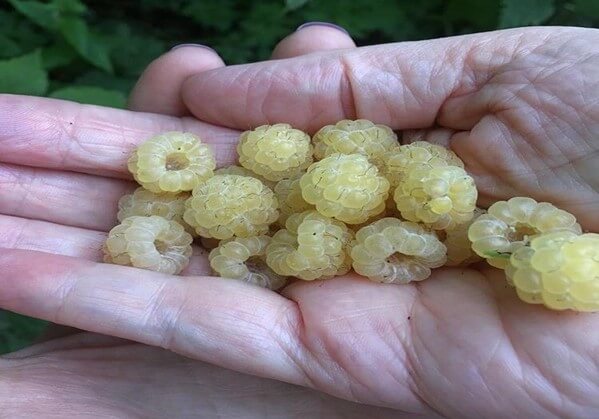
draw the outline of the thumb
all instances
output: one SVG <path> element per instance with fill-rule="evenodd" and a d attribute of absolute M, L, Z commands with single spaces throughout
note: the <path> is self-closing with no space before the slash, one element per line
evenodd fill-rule
<path fill-rule="evenodd" d="M 183 99 L 190 111 L 201 120 L 238 129 L 245 129 L 268 123 L 287 122 L 298 128 L 312 132 L 324 125 L 346 118 L 351 119 L 362 118 L 374 120 L 397 129 L 417 129 L 433 125 L 441 107 L 450 96 L 475 87 L 468 65 L 472 54 L 479 45 L 493 45 L 492 39 L 499 37 L 498 32 L 418 42 L 408 42 L 318 53 L 287 59 L 235 66 L 203 72 L 190 77 L 183 83 Z M 515 38 L 517 34 L 513 33 L 506 38 Z"/>

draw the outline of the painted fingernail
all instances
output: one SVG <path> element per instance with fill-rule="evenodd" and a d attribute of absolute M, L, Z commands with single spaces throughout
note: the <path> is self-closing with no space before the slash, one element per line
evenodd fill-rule
<path fill-rule="evenodd" d="M 184 47 L 192 47 L 201 48 L 212 51 L 216 53 L 216 51 L 212 48 L 208 46 L 200 44 L 190 43 L 182 43 L 184 44 L 179 44 L 172 47 L 171 50 L 171 51 Z"/>
<path fill-rule="evenodd" d="M 327 27 L 331 28 L 336 29 L 348 35 L 349 35 L 348 31 L 342 27 L 328 22 L 308 22 L 299 26 L 295 31 L 299 31 L 303 29 L 308 27 L 319 26 Z"/>

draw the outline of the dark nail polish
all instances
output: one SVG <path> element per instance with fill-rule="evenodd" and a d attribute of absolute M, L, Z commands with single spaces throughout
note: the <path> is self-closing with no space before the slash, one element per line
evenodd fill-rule
<path fill-rule="evenodd" d="M 206 49 L 211 51 L 216 52 L 214 49 L 208 46 L 200 44 L 190 43 L 182 43 L 184 44 L 179 44 L 172 47 L 171 50 L 171 51 L 184 47 L 194 47 Z"/>
<path fill-rule="evenodd" d="M 321 26 L 336 29 L 348 35 L 349 35 L 348 31 L 343 28 L 343 27 L 327 22 L 308 22 L 299 26 L 295 31 L 299 31 L 305 28 L 315 26 Z"/>

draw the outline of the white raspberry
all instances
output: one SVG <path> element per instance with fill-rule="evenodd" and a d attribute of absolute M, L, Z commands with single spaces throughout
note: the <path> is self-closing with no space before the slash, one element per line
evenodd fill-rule
<path fill-rule="evenodd" d="M 480 256 L 486 259 L 489 264 L 495 267 L 503 269 L 509 264 L 509 256 L 521 246 L 526 245 L 535 236 L 541 233 L 546 233 L 558 231 L 570 231 L 577 234 L 581 234 L 581 228 L 573 215 L 556 207 L 549 203 L 544 202 L 540 203 L 531 198 L 521 197 L 514 197 L 507 201 L 499 201 L 490 206 L 487 214 L 482 215 L 469 227 L 468 236 L 472 244 L 472 249 Z"/>
<path fill-rule="evenodd" d="M 441 146 L 423 141 L 417 141 L 410 144 L 404 145 L 388 152 L 382 157 L 383 165 L 382 171 L 393 187 L 397 186 L 410 170 L 412 165 L 425 165 L 430 168 L 445 166 L 449 166 L 464 167 L 462 160 L 454 153 L 450 150 Z"/>
<path fill-rule="evenodd" d="M 332 154 L 324 159 L 311 165 L 300 180 L 302 195 L 306 202 L 315 205 L 317 210 L 323 215 L 334 218 L 349 224 L 358 224 L 364 222 L 369 218 L 384 211 L 389 191 L 389 182 L 379 174 L 378 170 L 365 156 L 358 154 Z"/>
<path fill-rule="evenodd" d="M 348 251 L 353 235 L 346 225 L 341 222 L 324 216 L 315 211 L 306 211 L 300 214 L 294 214 L 287 220 L 286 228 L 276 232 L 266 250 L 268 266 L 280 275 L 297 277 L 304 280 L 322 279 L 345 274 L 351 269 L 351 263 Z"/>
<path fill-rule="evenodd" d="M 200 138 L 190 133 L 174 132 L 167 132 L 153 137 L 140 145 L 128 160 L 128 168 L 137 182 L 147 189 L 155 193 L 166 192 L 174 193 L 191 190 L 196 186 L 212 176 L 216 165 L 212 150 L 205 144 L 201 142 Z"/>
<path fill-rule="evenodd" d="M 435 234 L 414 223 L 403 221 L 390 217 L 379 220 L 359 230 L 356 235 L 351 254 L 354 270 L 359 274 L 367 277 L 376 282 L 404 284 L 414 281 L 420 281 L 429 277 L 431 273 L 431 268 L 441 267 L 446 261 L 446 247 L 440 242 Z"/>
<path fill-rule="evenodd" d="M 455 166 L 441 166 L 433 167 L 423 164 L 410 165 L 409 170 L 404 176 L 395 190 L 394 199 L 403 218 L 410 221 L 424 223 L 436 230 L 451 229 L 458 225 L 469 221 L 473 216 L 478 194 L 474 180 L 462 168 Z"/>
<path fill-rule="evenodd" d="M 222 277 L 240 280 L 266 288 L 276 290 L 284 286 L 286 282 L 286 278 L 279 275 L 272 271 L 265 263 L 266 249 L 271 240 L 268 236 L 263 235 L 246 238 L 237 238 L 224 241 L 216 248 L 210 252 L 209 259 L 212 269 Z"/>
<path fill-rule="evenodd" d="M 194 227 L 200 236 L 209 238 L 226 239 L 233 237 L 248 237 L 267 233 L 271 224 L 276 221 L 279 215 L 277 200 L 272 191 L 257 179 L 249 177 L 233 175 L 216 175 L 194 189 L 191 197 L 186 203 L 186 210 L 184 214 L 184 219 L 190 226 Z"/>
<path fill-rule="evenodd" d="M 188 265 L 192 250 L 191 246 L 192 236 L 186 232 L 182 226 L 176 222 L 157 216 L 133 216 L 124 219 L 121 223 L 110 231 L 104 246 L 105 262 L 121 265 L 125 265 L 170 274 L 178 274 Z"/>
<path fill-rule="evenodd" d="M 313 151 L 309 136 L 305 133 L 292 127 L 288 124 L 263 125 L 253 130 L 242 133 L 237 148 L 240 164 L 244 167 L 271 181 L 277 181 L 295 176 L 300 172 L 306 169 L 313 161 Z"/>
<path fill-rule="evenodd" d="M 375 124 L 368 120 L 361 119 L 357 120 L 343 120 L 338 122 L 334 125 L 328 125 L 322 128 L 313 136 L 314 154 L 317 159 L 322 159 L 332 154 L 338 153 L 345 154 L 361 154 L 367 157 L 371 162 L 379 167 L 382 165 L 382 156 L 387 152 L 399 147 L 397 136 L 389 127 L 379 124 Z"/>
<path fill-rule="evenodd" d="M 599 311 L 599 234 L 590 233 L 579 235 L 570 231 L 560 231 L 541 234 L 532 239 L 529 246 L 521 246 L 512 254 L 505 270 L 509 283 L 516 288 L 519 298 L 528 303 L 537 304 L 543 304 L 547 307 L 554 310 Z"/>

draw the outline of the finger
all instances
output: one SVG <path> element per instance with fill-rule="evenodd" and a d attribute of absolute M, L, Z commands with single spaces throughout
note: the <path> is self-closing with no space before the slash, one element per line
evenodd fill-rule
<path fill-rule="evenodd" d="M 200 119 L 225 126 L 245 128 L 267 123 L 286 122 L 310 132 L 344 118 L 366 118 L 388 125 L 395 129 L 414 129 L 432 126 L 439 110 L 448 97 L 470 87 L 471 79 L 467 77 L 474 47 L 497 37 L 496 33 L 376 46 L 317 54 L 288 59 L 237 66 L 201 73 L 187 79 L 183 87 L 183 98 L 192 113 Z"/>
<path fill-rule="evenodd" d="M 231 130 L 212 126 L 194 119 L 133 112 L 52 99 L 9 95 L 2 94 L 0 98 L 0 162 L 73 171 L 112 177 L 130 178 L 126 164 L 128 157 L 137 145 L 152 136 L 162 132 L 175 130 L 192 132 L 200 136 L 205 143 L 210 144 L 215 153 L 218 166 L 233 164 L 236 159 L 235 145 L 240 133 Z"/>
<path fill-rule="evenodd" d="M 223 67 L 224 63 L 215 51 L 208 47 L 196 44 L 184 44 L 174 48 L 151 63 L 144 71 L 131 93 L 128 108 L 135 111 L 148 112 L 167 115 L 182 116 L 189 113 L 181 99 L 181 87 L 184 80 L 193 74 L 212 69 Z"/>
<path fill-rule="evenodd" d="M 296 330 L 301 321 L 295 304 L 271 291 L 237 281 L 207 277 L 177 277 L 146 271 L 31 251 L 0 249 L 0 307 L 13 311 L 65 325 L 163 347 L 184 355 L 242 372 L 300 384 L 307 384 L 295 358 L 301 356 Z"/>
<path fill-rule="evenodd" d="M 278 43 L 272 54 L 272 59 L 281 59 L 294 57 L 308 54 L 314 52 L 326 51 L 331 50 L 355 48 L 355 44 L 346 30 L 336 25 L 324 22 L 310 22 L 299 27 L 297 31 L 291 34 Z"/>
<path fill-rule="evenodd" d="M 447 148 L 451 148 L 450 140 L 456 131 L 454 130 L 443 128 L 432 128 L 434 129 L 418 130 L 407 130 L 402 133 L 402 144 L 409 144 L 418 141 L 425 141 L 442 146 Z"/>
<path fill-rule="evenodd" d="M 99 262 L 103 261 L 103 245 L 106 240 L 107 233 L 34 220 L 10 216 L 0 215 L 0 248 L 12 249 L 29 250 L 84 259 Z M 210 275 L 212 272 L 207 257 L 208 252 L 200 247 L 193 245 L 193 254 L 187 267 L 180 274 L 184 276 L 199 275 Z"/>
<path fill-rule="evenodd" d="M 0 214 L 13 215 L 25 218 L 43 220 L 60 224 L 102 231 L 107 231 L 115 225 L 118 201 L 123 195 L 130 193 L 137 187 L 134 183 L 126 181 L 70 172 L 61 172 L 52 170 L 10 165 L 0 163 Z"/>

